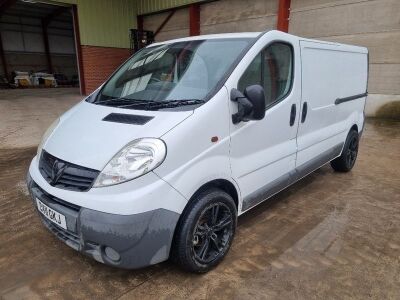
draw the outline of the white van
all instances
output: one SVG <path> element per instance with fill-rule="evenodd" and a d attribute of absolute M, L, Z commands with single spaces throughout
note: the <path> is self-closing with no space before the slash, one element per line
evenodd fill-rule
<path fill-rule="evenodd" d="M 192 37 L 153 44 L 141 50 L 126 62 L 95 92 L 60 117 L 47 131 L 29 168 L 28 184 L 34 203 L 45 226 L 72 248 L 82 252 L 105 264 L 125 268 L 137 268 L 161 262 L 171 257 L 188 271 L 206 272 L 221 261 L 231 246 L 235 232 L 237 217 L 328 162 L 339 172 L 351 171 L 357 156 L 359 139 L 364 123 L 364 107 L 367 94 L 368 52 L 366 48 L 306 39 L 276 31 L 263 33 L 224 34 Z"/>

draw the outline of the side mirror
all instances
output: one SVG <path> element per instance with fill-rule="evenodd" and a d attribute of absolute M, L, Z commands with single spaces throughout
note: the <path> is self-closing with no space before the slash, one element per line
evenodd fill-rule
<path fill-rule="evenodd" d="M 232 120 L 234 124 L 236 124 L 242 121 L 256 120 L 260 120 L 264 118 L 265 114 L 265 101 L 264 90 L 262 86 L 258 85 L 251 85 L 246 88 L 243 95 L 239 90 L 235 89 L 231 89 L 231 100 L 238 103 L 238 112 L 232 115 Z"/>

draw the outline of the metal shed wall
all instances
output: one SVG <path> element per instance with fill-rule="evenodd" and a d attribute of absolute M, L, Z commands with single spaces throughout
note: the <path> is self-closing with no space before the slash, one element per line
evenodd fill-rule
<path fill-rule="evenodd" d="M 137 3 L 137 14 L 140 15 L 152 13 L 169 9 L 171 8 L 183 6 L 198 2 L 204 2 L 207 0 L 138 0 Z"/>
<path fill-rule="evenodd" d="M 187 5 L 198 2 L 204 2 L 210 0 L 111 0 L 48 0 L 50 1 L 43 0 L 50 3 L 76 4 L 78 8 L 78 14 L 80 31 L 81 45 L 108 47 L 123 48 L 129 48 L 129 29 L 137 28 L 136 19 L 136 15 L 148 14 L 173 8 Z"/>
<path fill-rule="evenodd" d="M 78 13 L 81 43 L 83 45 L 122 48 L 129 48 L 129 29 L 136 28 L 137 3 L 133 0 L 115 0 L 111 1 L 107 0 L 53 0 L 52 2 L 75 4 L 78 6 Z"/>

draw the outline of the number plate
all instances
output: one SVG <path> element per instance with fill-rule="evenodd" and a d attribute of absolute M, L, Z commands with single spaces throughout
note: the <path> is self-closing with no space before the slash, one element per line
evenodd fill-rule
<path fill-rule="evenodd" d="M 67 229 L 65 216 L 59 213 L 46 205 L 37 198 L 36 197 L 36 201 L 39 212 L 41 212 L 47 219 L 66 230 Z"/>

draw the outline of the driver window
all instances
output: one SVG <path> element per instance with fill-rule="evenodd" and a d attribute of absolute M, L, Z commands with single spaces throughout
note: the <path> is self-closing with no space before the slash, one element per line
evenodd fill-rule
<path fill-rule="evenodd" d="M 270 45 L 258 54 L 241 77 L 238 83 L 238 89 L 243 93 L 246 87 L 256 84 L 263 86 L 265 94 L 266 107 L 269 107 L 283 99 L 289 92 L 292 84 L 293 72 L 293 56 L 292 47 L 288 44 L 280 42 L 277 42 Z"/>
<path fill-rule="evenodd" d="M 262 66 L 261 62 L 262 60 L 262 56 L 260 52 L 255 58 L 245 71 L 238 83 L 238 89 L 243 93 L 246 87 L 257 84 L 263 86 L 262 79 Z"/>

